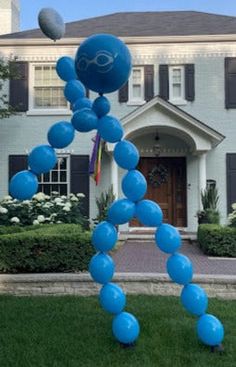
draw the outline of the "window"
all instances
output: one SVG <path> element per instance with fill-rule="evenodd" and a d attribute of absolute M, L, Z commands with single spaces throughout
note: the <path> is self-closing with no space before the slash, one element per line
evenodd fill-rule
<path fill-rule="evenodd" d="M 184 73 L 184 67 L 182 66 L 170 66 L 169 69 L 169 100 L 174 103 L 177 103 L 185 100 L 185 89 L 184 84 L 185 86 Z"/>
<path fill-rule="evenodd" d="M 31 79 L 30 102 L 30 109 L 39 111 L 48 110 L 64 110 L 64 111 L 68 109 L 68 104 L 64 96 L 64 83 L 58 76 L 56 72 L 56 66 L 53 64 L 33 64 L 31 70 Z"/>
<path fill-rule="evenodd" d="M 133 67 L 131 74 L 131 76 L 129 82 L 129 100 L 131 103 L 140 104 L 144 103 L 145 98 L 144 97 L 144 68 L 142 67 Z"/>
<path fill-rule="evenodd" d="M 61 195 L 68 195 L 70 192 L 70 180 L 69 176 L 70 170 L 70 157 L 68 156 L 59 156 L 58 161 L 54 169 L 47 173 L 40 175 L 39 180 L 39 192 L 42 192 L 46 194 L 46 195 L 50 195 L 52 191 L 57 191 Z"/>

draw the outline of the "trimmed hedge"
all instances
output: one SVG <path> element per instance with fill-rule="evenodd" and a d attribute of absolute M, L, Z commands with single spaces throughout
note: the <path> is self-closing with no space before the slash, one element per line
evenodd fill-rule
<path fill-rule="evenodd" d="M 50 272 L 70 272 L 83 271 L 87 270 L 89 261 L 95 252 L 91 243 L 91 233 L 83 230 L 79 225 L 73 224 L 55 224 L 47 226 L 45 225 L 34 229 L 31 227 L 26 228 L 26 231 L 10 234 L 0 235 L 0 272 L 9 273 L 27 273 Z"/>
<path fill-rule="evenodd" d="M 212 224 L 203 224 L 198 227 L 198 242 L 200 247 L 205 254 L 214 256 L 231 257 L 236 257 L 236 228 L 227 227 L 223 227 L 218 225 Z"/>

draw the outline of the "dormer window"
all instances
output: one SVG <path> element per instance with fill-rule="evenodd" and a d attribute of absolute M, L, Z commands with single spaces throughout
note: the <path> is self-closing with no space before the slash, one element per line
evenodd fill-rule
<path fill-rule="evenodd" d="M 129 83 L 129 102 L 132 103 L 138 104 L 142 104 L 145 102 L 144 97 L 144 67 L 133 67 L 130 78 Z"/>
<path fill-rule="evenodd" d="M 185 89 L 184 70 L 184 66 L 169 66 L 169 100 L 174 103 L 177 104 L 183 102 L 185 102 Z"/>

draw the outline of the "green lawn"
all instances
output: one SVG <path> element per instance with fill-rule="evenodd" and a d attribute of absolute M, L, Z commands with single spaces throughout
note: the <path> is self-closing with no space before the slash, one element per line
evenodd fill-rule
<path fill-rule="evenodd" d="M 65 297 L 33 297 L 21 298 L 0 296 L 0 367 L 101 367 L 147 367 L 151 366 L 160 367 L 236 367 L 236 301 L 228 301 L 210 300 L 209 312 L 216 314 L 225 325 L 226 335 L 224 343 L 225 349 L 223 355 L 211 353 L 209 349 L 198 342 L 195 331 L 195 319 L 187 314 L 182 308 L 178 298 L 172 297 L 129 296 L 126 310 L 135 314 L 139 319 L 141 326 L 141 334 L 136 346 L 131 349 L 122 349 L 112 336 L 111 327 L 112 316 L 103 312 L 98 304 L 97 298 Z"/>

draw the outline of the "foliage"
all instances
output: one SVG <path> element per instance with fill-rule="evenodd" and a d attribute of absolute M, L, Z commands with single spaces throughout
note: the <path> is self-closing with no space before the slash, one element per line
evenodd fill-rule
<path fill-rule="evenodd" d="M 13 60 L 7 61 L 7 62 L 2 59 L 0 59 L 0 92 L 4 89 L 4 85 L 7 80 L 12 79 L 17 79 L 19 76 L 16 67 L 15 62 L 11 61 Z M 13 114 L 15 113 L 15 111 L 13 107 L 9 105 L 8 96 L 4 93 L 0 93 L 0 119 L 8 117 Z"/>
<path fill-rule="evenodd" d="M 44 272 L 55 272 L 82 271 L 87 270 L 89 261 L 94 253 L 94 249 L 91 245 L 91 237 L 90 232 L 84 230 L 78 225 L 70 224 L 42 225 L 33 231 L 33 229 L 17 233 L 4 235 L 0 235 L 0 271 L 6 273 L 23 273 L 27 272 L 31 273 Z"/>
<path fill-rule="evenodd" d="M 232 204 L 232 207 L 233 211 L 229 214 L 228 218 L 230 226 L 232 227 L 236 227 L 236 203 Z"/>
<path fill-rule="evenodd" d="M 175 297 L 168 297 L 141 295 L 127 295 L 128 311 L 132 313 L 138 318 L 141 328 L 140 337 L 134 348 L 123 349 L 114 339 L 111 329 L 112 315 L 105 314 L 99 305 L 97 297 L 54 297 L 50 296 L 38 297 L 24 297 L 0 296 L 0 312 L 2 316 L 0 321 L 1 331 L 1 344 L 0 363 L 1 367 L 96 367 L 172 367 L 234 367 L 236 351 L 236 301 L 210 299 L 208 312 L 220 318 L 225 327 L 225 350 L 222 354 L 210 352 L 210 348 L 203 345 L 197 340 L 195 323 L 196 319 L 187 313 L 180 304 L 179 299 Z"/>
<path fill-rule="evenodd" d="M 205 254 L 215 256 L 219 256 L 236 257 L 236 228 L 225 227 L 217 225 L 211 224 L 203 224 L 198 227 L 198 232 L 197 236 L 199 245 Z"/>
<path fill-rule="evenodd" d="M 96 203 L 98 211 L 97 217 L 94 220 L 95 224 L 99 223 L 99 222 L 103 221 L 107 218 L 107 214 L 109 206 L 110 206 L 115 199 L 115 196 L 113 192 L 113 186 L 111 185 L 108 189 L 108 190 L 102 193 L 99 198 L 96 198 Z"/>
<path fill-rule="evenodd" d="M 203 210 L 197 212 L 199 223 L 219 224 L 220 220 L 220 215 L 218 210 L 217 209 L 219 198 L 218 191 L 216 187 L 210 186 L 205 189 L 205 190 L 201 192 L 201 199 Z"/>
<path fill-rule="evenodd" d="M 53 223 L 74 223 L 82 225 L 86 227 L 87 225 L 87 221 L 81 213 L 82 199 L 85 195 L 80 193 L 76 195 L 72 194 L 68 197 L 64 196 L 59 196 L 58 192 L 53 192 L 51 196 L 48 196 L 42 193 L 39 193 L 33 196 L 32 200 L 19 201 L 7 195 L 0 203 L 0 225 L 33 225 Z"/>

